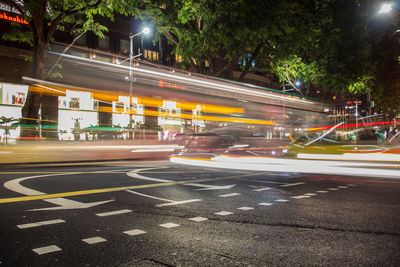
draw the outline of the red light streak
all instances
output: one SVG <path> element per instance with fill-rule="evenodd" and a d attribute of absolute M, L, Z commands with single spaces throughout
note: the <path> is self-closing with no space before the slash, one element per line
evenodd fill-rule
<path fill-rule="evenodd" d="M 386 125 L 394 123 L 400 123 L 400 121 L 386 121 L 384 122 L 370 122 L 366 123 L 350 124 L 339 125 L 337 128 L 345 128 L 356 127 L 356 126 L 360 127 L 369 126 Z M 314 131 L 330 129 L 336 126 L 334 125 L 330 125 L 332 126 L 326 126 L 310 128 L 306 129 L 306 131 Z"/>

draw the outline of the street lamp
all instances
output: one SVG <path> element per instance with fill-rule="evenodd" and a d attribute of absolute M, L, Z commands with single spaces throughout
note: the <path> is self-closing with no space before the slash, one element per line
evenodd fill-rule
<path fill-rule="evenodd" d="M 130 37 L 130 58 L 129 56 L 130 62 L 130 66 L 129 77 L 131 81 L 132 75 L 132 62 L 134 57 L 138 57 L 137 56 L 133 56 L 133 38 L 141 34 L 145 34 L 146 35 L 150 33 L 150 29 L 148 27 L 144 27 L 141 32 L 134 34 L 130 34 L 129 39 Z M 142 52 L 143 54 L 143 51 Z"/>
<path fill-rule="evenodd" d="M 390 3 L 386 3 L 382 5 L 380 10 L 377 12 L 380 14 L 385 13 L 389 13 L 392 9 L 392 5 Z"/>

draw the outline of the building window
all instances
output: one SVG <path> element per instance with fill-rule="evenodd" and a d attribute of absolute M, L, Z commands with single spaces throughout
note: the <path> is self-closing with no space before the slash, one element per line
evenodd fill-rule
<path fill-rule="evenodd" d="M 98 48 L 102 50 L 109 50 L 109 36 L 105 36 L 104 38 L 99 38 L 98 41 Z"/>
<path fill-rule="evenodd" d="M 130 42 L 128 40 L 122 39 L 120 41 L 120 53 L 124 55 L 129 55 L 130 47 Z"/>

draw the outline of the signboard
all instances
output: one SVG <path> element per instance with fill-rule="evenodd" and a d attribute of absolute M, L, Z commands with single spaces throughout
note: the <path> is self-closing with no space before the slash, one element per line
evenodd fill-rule
<path fill-rule="evenodd" d="M 94 110 L 94 103 L 91 92 L 86 92 L 74 91 L 66 90 L 66 96 L 59 96 L 59 98 L 58 102 L 59 108 L 71 109 L 90 110 Z"/>
<path fill-rule="evenodd" d="M 28 86 L 26 85 L 20 85 L 14 84 L 2 83 L 0 86 L 1 86 L 1 90 L 0 97 L 1 95 L 0 104 L 10 105 L 23 106 L 24 106 L 28 92 Z"/>

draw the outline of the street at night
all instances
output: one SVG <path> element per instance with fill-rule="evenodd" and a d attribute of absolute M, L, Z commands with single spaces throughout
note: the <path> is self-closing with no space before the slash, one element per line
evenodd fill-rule
<path fill-rule="evenodd" d="M 290 266 L 321 265 L 394 266 L 400 264 L 400 180 L 301 173 L 243 171 L 197 167 L 174 164 L 167 161 L 114 161 L 67 164 L 2 166 L 0 174 L 1 190 L 0 209 L 2 216 L 0 220 L 1 230 L 0 265 L 7 266 L 255 266 L 285 265 Z"/>

